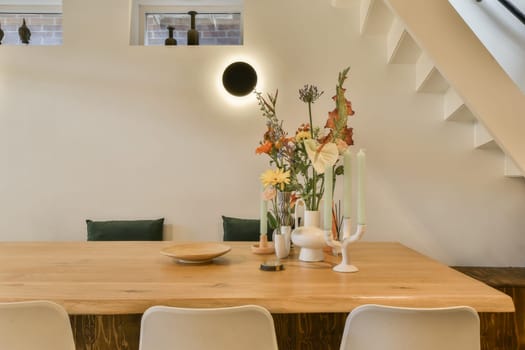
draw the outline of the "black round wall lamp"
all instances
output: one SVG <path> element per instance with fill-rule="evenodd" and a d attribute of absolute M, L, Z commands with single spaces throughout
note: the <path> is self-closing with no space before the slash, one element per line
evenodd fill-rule
<path fill-rule="evenodd" d="M 244 62 L 235 62 L 229 65 L 225 70 L 222 77 L 223 86 L 229 93 L 235 96 L 240 97 L 245 96 L 249 94 L 255 89 L 257 82 L 257 74 L 254 68 L 249 64 Z"/>

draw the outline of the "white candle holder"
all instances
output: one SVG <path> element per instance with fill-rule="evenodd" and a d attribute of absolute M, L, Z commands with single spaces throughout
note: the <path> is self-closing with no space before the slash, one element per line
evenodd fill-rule
<path fill-rule="evenodd" d="M 350 235 L 351 225 L 351 218 L 343 218 L 343 222 L 342 227 L 343 234 L 342 241 L 338 241 L 333 239 L 332 232 L 331 230 L 324 230 L 324 234 L 327 245 L 333 248 L 336 253 L 341 252 L 342 254 L 342 259 L 341 263 L 333 268 L 333 271 L 346 273 L 356 272 L 360 270 L 355 266 L 350 263 L 350 255 L 349 250 L 350 244 L 357 241 L 362 237 L 364 233 L 366 228 L 366 224 L 358 224 L 355 234 Z"/>

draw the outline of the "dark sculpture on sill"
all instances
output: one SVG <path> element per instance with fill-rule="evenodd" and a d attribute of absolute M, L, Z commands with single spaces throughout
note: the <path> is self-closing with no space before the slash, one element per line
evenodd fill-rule
<path fill-rule="evenodd" d="M 177 41 L 174 37 L 174 35 L 173 33 L 175 28 L 172 26 L 168 26 L 169 36 L 165 41 L 165 45 L 168 46 L 173 46 L 177 45 Z"/>
<path fill-rule="evenodd" d="M 27 27 L 25 17 L 23 20 L 23 23 L 21 27 L 19 27 L 18 31 L 20 39 L 23 44 L 29 44 L 31 33 L 30 29 Z"/>
<path fill-rule="evenodd" d="M 1 30 L 1 25 L 0 28 L 0 44 L 1 46 L 1 42 L 4 36 L 4 33 L 2 29 Z"/>
<path fill-rule="evenodd" d="M 199 45 L 199 32 L 196 30 L 195 17 L 198 13 L 195 11 L 189 11 L 188 13 L 191 17 L 191 28 L 188 30 L 187 35 L 187 41 L 188 45 Z"/>

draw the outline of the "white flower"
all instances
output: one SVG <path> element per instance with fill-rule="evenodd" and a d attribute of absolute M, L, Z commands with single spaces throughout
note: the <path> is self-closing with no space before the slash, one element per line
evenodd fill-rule
<path fill-rule="evenodd" d="M 338 159 L 339 153 L 338 149 L 335 143 L 328 143 L 321 146 L 316 140 L 311 139 L 303 141 L 309 158 L 313 166 L 317 173 L 323 174 L 327 166 L 332 166 L 336 163 Z"/>

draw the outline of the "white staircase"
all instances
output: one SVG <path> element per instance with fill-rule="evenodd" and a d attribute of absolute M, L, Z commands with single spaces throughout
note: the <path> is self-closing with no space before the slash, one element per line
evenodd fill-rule
<path fill-rule="evenodd" d="M 509 156 L 505 155 L 493 137 L 476 117 L 460 95 L 453 89 L 434 64 L 431 59 L 420 47 L 406 29 L 401 19 L 394 14 L 383 0 L 360 0 L 360 31 L 362 35 L 381 35 L 385 36 L 386 56 L 387 64 L 413 64 L 415 71 L 415 81 L 414 88 L 419 93 L 426 93 L 441 94 L 443 98 L 443 120 L 465 123 L 471 123 L 473 127 L 473 148 L 484 150 L 497 148 L 501 152 L 502 162 L 502 173 L 509 177 L 523 177 L 524 175 Z M 346 7 L 352 0 L 332 0 L 332 5 L 336 7 Z"/>

